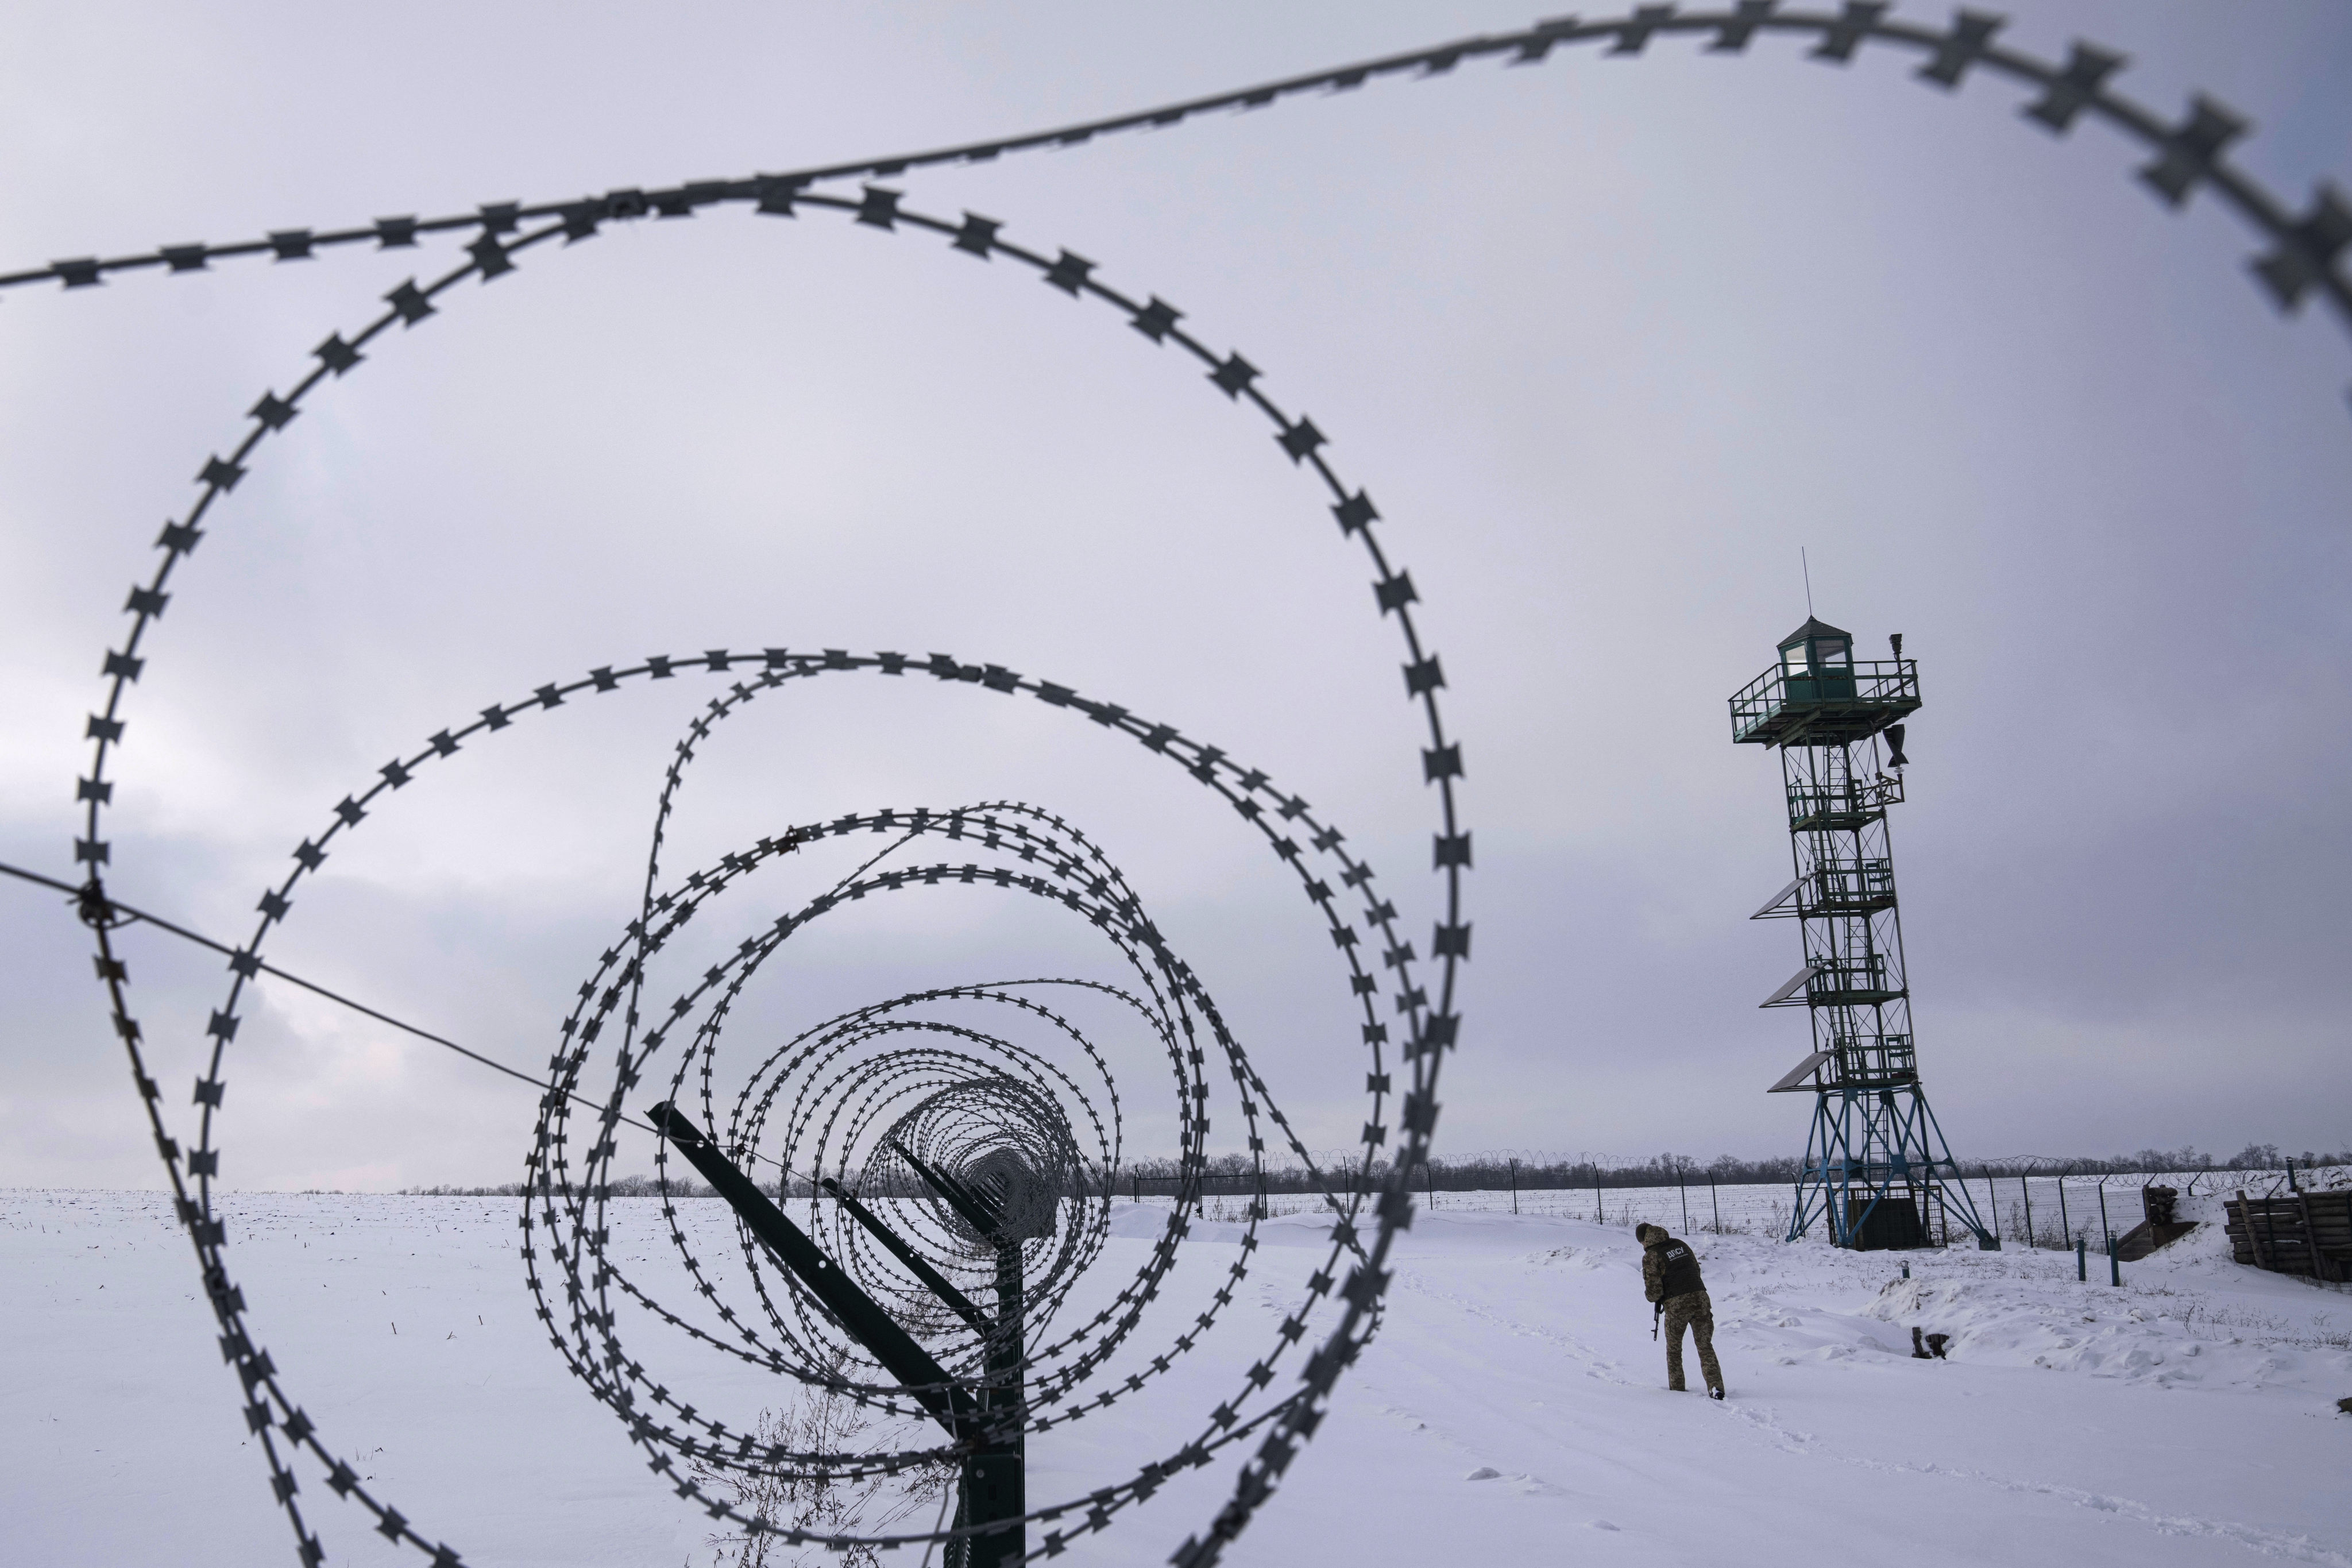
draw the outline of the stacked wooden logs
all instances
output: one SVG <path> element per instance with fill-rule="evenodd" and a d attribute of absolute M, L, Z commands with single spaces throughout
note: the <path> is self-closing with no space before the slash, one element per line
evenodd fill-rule
<path fill-rule="evenodd" d="M 2274 1271 L 2338 1281 L 2352 1279 L 2352 1190 L 2316 1192 L 2299 1190 L 2251 1198 L 2242 1190 L 2225 1203 L 2234 1260 Z"/>

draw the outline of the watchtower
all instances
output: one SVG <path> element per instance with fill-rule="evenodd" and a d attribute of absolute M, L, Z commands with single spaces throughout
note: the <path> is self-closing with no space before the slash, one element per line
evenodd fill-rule
<path fill-rule="evenodd" d="M 1904 719 L 1921 706 L 1915 661 L 1902 659 L 1899 633 L 1887 661 L 1856 661 L 1850 633 L 1811 617 L 1780 645 L 1777 662 L 1729 700 L 1735 743 L 1773 746 L 1780 754 L 1795 877 L 1752 918 L 1796 920 L 1801 934 L 1804 966 L 1761 1004 L 1765 1007 L 1805 1007 L 1811 1019 L 1813 1052 L 1767 1092 L 1814 1092 L 1816 1106 L 1787 1238 L 1793 1240 L 1823 1216 L 1837 1245 L 1860 1249 L 1916 1247 L 1963 1227 L 1987 1250 L 2000 1246 L 1977 1215 L 1925 1095 L 1918 1070 L 1885 811 L 1904 799 Z"/>

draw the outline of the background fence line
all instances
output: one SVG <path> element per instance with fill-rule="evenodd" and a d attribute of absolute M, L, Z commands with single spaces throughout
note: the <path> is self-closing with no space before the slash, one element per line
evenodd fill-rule
<path fill-rule="evenodd" d="M 1499 1213 L 1579 1219 L 1623 1227 L 1652 1222 L 1683 1233 L 1785 1235 L 1797 1162 L 1732 1162 L 1734 1180 L 1703 1167 L 1671 1173 L 1657 1162 L 1612 1165 L 1514 1163 L 1511 1156 L 1415 1163 L 1411 1183 L 1417 1205 L 1438 1212 Z M 2142 1222 L 2141 1187 L 2162 1184 L 2180 1192 L 2184 1204 L 2225 1197 L 2241 1189 L 2258 1197 L 2290 1190 L 2290 1177 L 2322 1187 L 2352 1184 L 2352 1156 L 2325 1154 L 2267 1164 L 2140 1165 L 2126 1160 L 2062 1163 L 2026 1158 L 1990 1162 L 1963 1169 L 1959 1178 L 1984 1205 L 1982 1216 L 2003 1242 L 2034 1248 L 2071 1250 L 2082 1242 L 2095 1253 Z M 1230 1169 L 1219 1161 L 1188 1176 L 1173 1161 L 1146 1161 L 1116 1172 L 1112 1197 L 1171 1206 L 1190 1187 L 1206 1219 L 1242 1222 L 1261 1204 L 1267 1218 L 1325 1209 L 1319 1184 L 1302 1169 Z M 518 1185 L 445 1185 L 404 1189 L 407 1195 L 492 1197 L 522 1195 Z M 662 1196 L 664 1185 L 649 1177 L 624 1177 L 593 1194 L 614 1199 Z M 1330 1191 L 1377 1192 L 1394 1167 L 1385 1163 L 1349 1177 L 1326 1178 Z M 781 1199 L 804 1201 L 818 1195 L 808 1178 L 796 1176 L 774 1191 Z M 671 1180 L 665 1190 L 671 1198 L 716 1196 L 701 1184 Z M 924 1200 L 924 1193 L 874 1192 L 868 1198 Z M 1756 1168 L 1778 1163 L 1788 1173 L 1756 1178 Z M 1095 1171 L 1089 1184 L 1098 1194 L 1103 1175 Z"/>

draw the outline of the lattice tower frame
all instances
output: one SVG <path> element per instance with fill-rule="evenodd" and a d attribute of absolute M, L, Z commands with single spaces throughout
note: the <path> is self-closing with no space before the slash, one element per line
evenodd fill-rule
<path fill-rule="evenodd" d="M 1815 1108 L 1796 1188 L 1788 1240 L 1802 1237 L 1816 1219 L 1826 1220 L 1836 1245 L 1852 1247 L 1871 1229 L 1874 1210 L 1906 1199 L 1927 1236 L 1947 1236 L 1956 1225 L 1985 1245 L 1994 1239 L 1976 1212 L 1924 1089 L 1918 1067 L 1887 810 L 1904 799 L 1902 775 L 1888 769 L 1880 737 L 1809 743 L 1801 733 L 1779 747 L 1791 845 L 1794 891 L 1773 912 L 1794 918 L 1801 929 L 1806 979 L 1801 992 L 1770 1005 L 1807 1007 L 1816 1059 Z"/>

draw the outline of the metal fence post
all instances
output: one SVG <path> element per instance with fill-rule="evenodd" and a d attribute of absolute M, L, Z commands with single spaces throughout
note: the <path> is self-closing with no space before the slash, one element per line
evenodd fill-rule
<path fill-rule="evenodd" d="M 2021 1187 L 2023 1202 L 2025 1235 L 2025 1243 L 2030 1249 L 2035 1246 L 2032 1216 L 2030 1185 L 2026 1176 L 2021 1173 Z"/>
<path fill-rule="evenodd" d="M 1509 1162 L 1511 1188 L 1512 1212 L 1516 1216 L 1519 1213 L 1517 1180 L 1517 1159 L 1512 1158 Z"/>
<path fill-rule="evenodd" d="M 2077 1237 L 2075 1247 L 2077 1257 L 2077 1267 L 2078 1281 L 2087 1282 L 2086 1238 Z"/>

